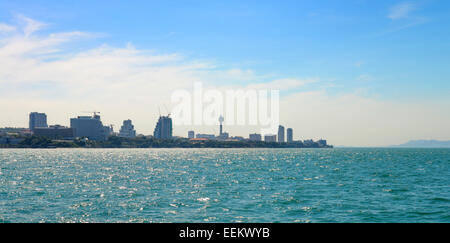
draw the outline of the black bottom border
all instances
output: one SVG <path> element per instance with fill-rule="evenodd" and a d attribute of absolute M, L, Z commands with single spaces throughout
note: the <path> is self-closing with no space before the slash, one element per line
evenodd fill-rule
<path fill-rule="evenodd" d="M 0 224 L 0 232 L 19 232 L 14 239 L 19 240 L 23 238 L 50 240 L 83 242 L 98 241 L 104 242 L 109 240 L 129 242 L 233 242 L 294 242 L 330 240 L 389 241 L 396 239 L 403 241 L 409 238 L 414 239 L 421 237 L 426 237 L 430 240 L 435 237 L 447 238 L 447 230 L 448 224 L 347 224 L 302 224 L 280 223 L 161 223 L 139 224 L 124 224 L 120 223 L 104 224 Z"/>

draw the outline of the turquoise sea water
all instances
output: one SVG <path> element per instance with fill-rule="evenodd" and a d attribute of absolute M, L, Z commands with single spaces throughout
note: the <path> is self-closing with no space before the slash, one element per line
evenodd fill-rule
<path fill-rule="evenodd" d="M 450 149 L 335 149 L 53 149 L 48 150 L 0 149 L 0 222 L 450 222 Z"/>

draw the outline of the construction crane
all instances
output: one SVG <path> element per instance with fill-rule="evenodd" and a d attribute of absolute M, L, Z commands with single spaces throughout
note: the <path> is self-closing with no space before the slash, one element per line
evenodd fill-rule
<path fill-rule="evenodd" d="M 171 114 L 167 108 L 165 104 L 164 105 L 165 108 L 167 113 L 168 113 L 168 116 L 169 118 Z"/>
<path fill-rule="evenodd" d="M 111 130 L 111 134 L 114 134 L 114 127 L 115 125 L 114 124 L 110 124 L 109 126 Z"/>
<path fill-rule="evenodd" d="M 95 115 L 96 117 L 98 113 L 99 114 L 102 112 L 94 111 L 82 111 L 82 113 L 93 113 L 95 118 Z"/>
<path fill-rule="evenodd" d="M 168 114 L 168 116 L 169 118 L 171 114 L 168 110 L 165 104 L 163 104 L 163 105 L 165 109 Z M 161 110 L 160 106 L 158 106 L 159 115 L 161 118 Z"/>

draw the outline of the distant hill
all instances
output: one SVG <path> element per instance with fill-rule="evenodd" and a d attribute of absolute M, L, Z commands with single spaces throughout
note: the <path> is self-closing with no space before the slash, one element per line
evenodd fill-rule
<path fill-rule="evenodd" d="M 446 141 L 430 140 L 413 140 L 406 143 L 399 145 L 395 145 L 390 147 L 395 147 L 414 148 L 450 148 L 450 141 Z"/>

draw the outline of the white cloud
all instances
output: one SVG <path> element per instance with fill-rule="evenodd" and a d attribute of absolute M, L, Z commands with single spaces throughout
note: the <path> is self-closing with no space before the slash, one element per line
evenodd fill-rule
<path fill-rule="evenodd" d="M 13 26 L 2 23 L 0 23 L 0 33 L 3 32 L 10 32 L 15 30 L 17 29 Z"/>
<path fill-rule="evenodd" d="M 171 91 L 178 88 L 187 87 L 197 79 L 195 73 L 210 66 L 206 63 L 185 60 L 179 54 L 156 54 L 150 51 L 137 49 L 129 44 L 124 47 L 114 47 L 103 45 L 94 49 L 73 51 L 65 46 L 81 38 L 90 38 L 93 34 L 82 32 L 74 32 L 56 33 L 45 35 L 38 35 L 38 30 L 45 25 L 31 19 L 23 17 L 26 23 L 19 31 L 0 38 L 0 112 L 7 110 L 12 106 L 6 104 L 14 104 L 14 111 L 7 117 L 1 116 L 0 121 L 1 125 L 19 126 L 26 126 L 26 119 L 22 116 L 33 110 L 46 111 L 51 122 L 68 125 L 69 115 L 73 116 L 84 110 L 98 109 L 104 112 L 104 118 L 109 123 L 120 124 L 122 120 L 133 117 L 143 123 L 135 122 L 141 126 L 141 132 L 149 133 L 154 125 L 152 115 L 157 116 L 157 106 L 167 101 Z"/>
<path fill-rule="evenodd" d="M 396 5 L 390 8 L 388 15 L 388 18 L 395 20 L 409 17 L 410 13 L 417 9 L 417 8 L 416 4 L 409 2 L 405 2 Z"/>
<path fill-rule="evenodd" d="M 368 74 L 361 74 L 363 75 L 359 75 L 356 79 L 357 81 L 362 82 L 366 82 L 373 81 L 374 79 L 374 77 Z"/>
<path fill-rule="evenodd" d="M 21 57 L 33 55 L 39 55 L 52 53 L 58 51 L 58 46 L 65 43 L 81 38 L 89 37 L 90 34 L 82 32 L 68 32 L 64 33 L 59 33 L 51 34 L 47 36 L 42 38 L 30 37 L 25 37 L 21 35 L 17 35 L 11 36 L 2 40 L 0 43 L 4 43 L 0 47 L 0 56 L 7 57 L 21 56 Z"/>
<path fill-rule="evenodd" d="M 174 89 L 191 89 L 194 82 L 203 81 L 205 88 L 216 84 L 212 78 L 217 77 L 235 82 L 224 83 L 225 88 L 298 90 L 289 96 L 281 99 L 281 120 L 284 125 L 294 128 L 296 138 L 327 138 L 332 144 L 351 145 L 376 145 L 400 143 L 410 139 L 429 138 L 450 138 L 448 112 L 441 112 L 450 104 L 405 104 L 389 103 L 368 99 L 359 94 L 330 96 L 323 92 L 298 93 L 300 88 L 312 83 L 319 82 L 319 78 L 270 78 L 246 69 L 217 69 L 212 62 L 193 60 L 176 53 L 160 54 L 153 51 L 137 49 L 130 44 L 120 47 L 114 47 L 106 44 L 92 49 L 77 49 L 71 48 L 79 39 L 96 37 L 90 33 L 76 31 L 43 35 L 38 35 L 39 31 L 45 24 L 24 17 L 26 26 L 15 26 L 6 34 L 0 36 L 0 114 L 8 114 L 0 116 L 0 126 L 27 126 L 27 114 L 32 111 L 47 112 L 49 123 L 67 125 L 70 117 L 81 115 L 81 111 L 90 110 L 101 110 L 104 124 L 115 124 L 117 129 L 125 119 L 132 119 L 139 133 L 152 134 L 158 114 L 158 107 L 170 106 L 170 95 Z M 254 128 L 234 126 L 226 129 L 233 135 L 248 136 L 248 133 L 258 131 Z M 186 135 L 187 130 L 193 128 L 175 127 L 175 135 Z M 211 133 L 217 127 L 202 127 L 195 131 Z"/>
<path fill-rule="evenodd" d="M 24 24 L 23 31 L 26 37 L 27 36 L 28 36 L 39 30 L 40 30 L 47 26 L 46 24 L 40 22 L 22 15 L 17 15 L 17 19 L 23 23 Z"/>
<path fill-rule="evenodd" d="M 296 79 L 298 78 L 286 78 L 284 79 L 280 79 L 274 80 L 270 82 L 264 83 L 250 84 L 252 85 L 247 86 L 247 89 L 255 89 L 259 90 L 264 89 L 271 90 L 269 89 L 276 90 L 289 90 L 293 89 L 298 88 L 307 84 L 314 83 L 318 81 L 318 79 L 314 78 Z"/>
<path fill-rule="evenodd" d="M 392 20 L 389 26 L 372 34 L 368 35 L 371 38 L 375 38 L 386 35 L 391 34 L 410 28 L 420 25 L 424 24 L 430 21 L 429 17 L 424 16 L 420 16 L 412 13 L 417 10 L 418 10 L 420 5 L 416 1 L 415 3 L 411 2 L 404 2 L 393 6 L 389 9 L 386 17 Z"/>
<path fill-rule="evenodd" d="M 254 79 L 255 75 L 253 71 L 248 69 L 246 70 L 238 69 L 234 68 L 236 69 L 231 69 L 226 71 L 227 76 L 233 77 L 237 79 L 244 80 L 250 80 Z"/>

